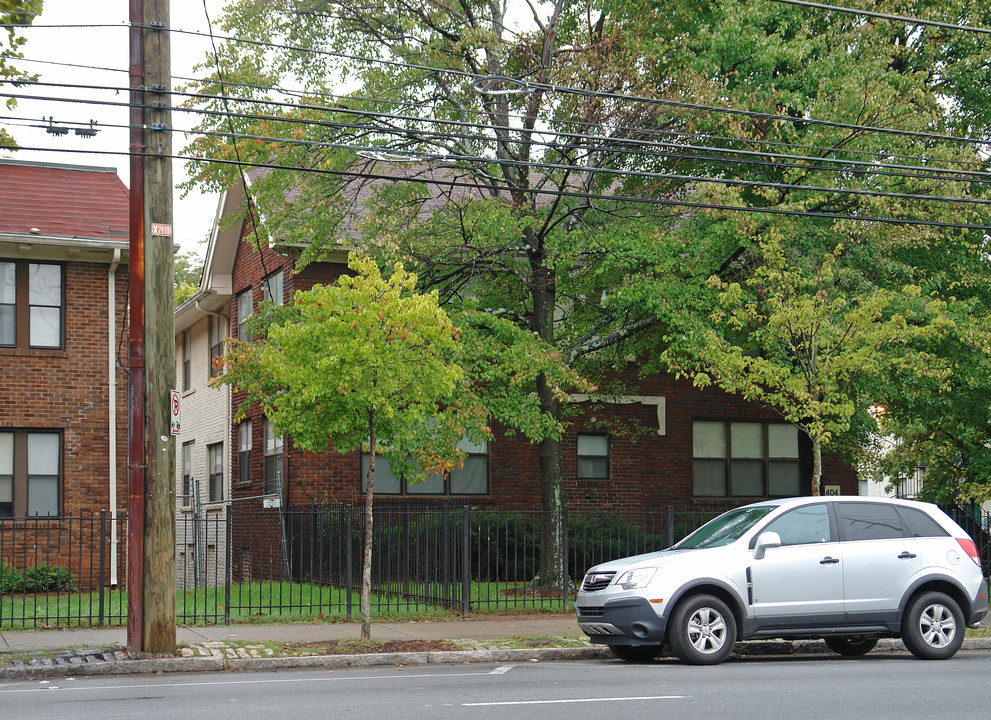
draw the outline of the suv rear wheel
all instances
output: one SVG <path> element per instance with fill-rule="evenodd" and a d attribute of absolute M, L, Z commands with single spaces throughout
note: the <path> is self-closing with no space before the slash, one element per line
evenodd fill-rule
<path fill-rule="evenodd" d="M 609 648 L 614 656 L 626 662 L 647 662 L 655 658 L 662 652 L 662 645 L 610 645 Z"/>
<path fill-rule="evenodd" d="M 869 653 L 877 644 L 878 640 L 876 637 L 872 637 L 861 635 L 852 635 L 848 636 L 828 636 L 823 638 L 826 645 L 833 651 L 841 655 L 848 656 L 859 656 Z"/>
<path fill-rule="evenodd" d="M 695 665 L 707 665 L 722 662 L 731 652 L 735 643 L 737 631 L 735 619 L 728 606 L 719 598 L 709 595 L 697 595 L 682 600 L 676 607 L 672 615 L 668 633 L 668 637 L 672 652 L 683 661 Z"/>
<path fill-rule="evenodd" d="M 908 649 L 917 657 L 924 659 L 946 659 L 952 657 L 962 645 L 965 629 L 963 614 L 958 605 L 952 598 L 942 592 L 926 592 L 912 598 L 906 609 L 902 627 L 902 639 Z"/>

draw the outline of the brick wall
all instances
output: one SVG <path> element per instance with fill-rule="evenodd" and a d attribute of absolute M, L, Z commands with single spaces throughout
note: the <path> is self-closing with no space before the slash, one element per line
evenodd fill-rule
<path fill-rule="evenodd" d="M 664 433 L 660 435 L 657 405 L 636 403 L 622 404 L 586 402 L 575 405 L 563 446 L 567 503 L 572 509 L 633 508 L 673 505 L 738 505 L 758 498 L 696 498 L 693 494 L 692 423 L 697 420 L 780 422 L 776 413 L 712 388 L 698 390 L 689 383 L 663 374 L 640 379 L 631 371 L 625 378 L 631 395 L 665 398 Z M 285 498 L 290 504 L 361 501 L 360 454 L 340 455 L 334 452 L 310 453 L 294 449 L 288 438 L 284 447 L 283 477 L 288 479 Z M 503 428 L 495 427 L 496 437 L 490 444 L 490 495 L 469 497 L 471 504 L 518 508 L 540 507 L 540 485 L 537 448 L 521 437 L 507 436 Z M 337 264 L 315 264 L 292 276 L 293 262 L 265 247 L 259 254 L 249 243 L 240 243 L 233 274 L 235 294 L 252 286 L 256 305 L 262 297 L 261 278 L 282 267 L 287 301 L 296 288 L 306 290 L 316 282 L 333 282 L 345 268 Z M 610 433 L 610 475 L 606 480 L 578 480 L 576 476 L 577 433 Z M 234 496 L 246 497 L 262 494 L 264 465 L 261 415 L 256 407 L 247 414 L 253 421 L 254 438 L 250 484 L 234 480 Z M 840 485 L 844 494 L 857 494 L 858 488 L 854 471 L 834 458 L 825 458 L 823 483 Z M 806 442 L 800 456 L 803 478 L 811 475 L 810 448 Z M 243 397 L 234 392 L 233 404 L 236 408 Z"/>
<path fill-rule="evenodd" d="M 59 430 L 63 433 L 62 483 L 59 513 L 77 515 L 110 510 L 109 469 L 109 446 L 112 441 L 116 446 L 116 506 L 122 516 L 126 510 L 127 422 L 127 332 L 125 313 L 128 277 L 126 264 L 116 270 L 116 320 L 113 343 L 118 350 L 118 368 L 116 372 L 116 435 L 112 439 L 109 429 L 109 381 L 108 374 L 110 331 L 108 327 L 108 265 L 99 263 L 66 262 L 64 268 L 66 302 L 64 350 L 44 350 L 0 348 L 0 385 L 5 389 L 0 398 L 0 428 Z M 55 520 L 29 521 L 37 526 L 37 543 L 46 543 L 60 523 Z M 71 569 L 78 574 L 89 574 L 89 560 L 75 558 Z M 124 537 L 121 532 L 119 546 L 120 557 L 124 555 Z M 18 564 L 30 560 L 29 554 L 17 557 Z M 4 522 L 5 528 L 12 529 L 16 523 Z M 19 531 L 18 537 L 27 538 L 29 533 Z"/>
<path fill-rule="evenodd" d="M 5 388 L 0 400 L 0 428 L 29 429 L 58 429 L 63 431 L 63 481 L 61 508 L 63 513 L 98 512 L 109 507 L 108 462 L 110 436 L 108 400 L 108 266 L 94 263 L 65 263 L 66 302 L 64 350 L 40 350 L 0 348 L 0 383 Z M 127 286 L 127 266 L 119 266 L 116 273 L 117 314 L 114 345 L 119 348 L 117 380 L 117 506 L 122 512 L 126 507 L 127 405 L 127 331 L 124 314 Z"/>

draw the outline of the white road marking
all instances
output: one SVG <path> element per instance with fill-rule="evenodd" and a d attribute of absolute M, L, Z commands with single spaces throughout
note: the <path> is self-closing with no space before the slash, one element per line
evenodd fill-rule
<path fill-rule="evenodd" d="M 488 702 L 470 703 L 464 703 L 461 705 L 465 707 L 482 706 L 504 706 L 579 703 L 630 701 L 685 699 L 691 696 L 671 695 L 664 696 L 609 697 L 603 698 L 582 698 L 551 700 L 517 701 Z"/>
<path fill-rule="evenodd" d="M 347 676 L 299 678 L 286 678 L 246 680 L 195 681 L 185 682 L 168 682 L 104 685 L 77 685 L 73 687 L 31 687 L 0 689 L 0 695 L 33 693 L 57 689 L 67 692 L 106 690 L 121 690 L 145 688 L 214 687 L 242 685 L 252 685 L 311 682 L 339 682 L 361 680 L 370 680 L 379 681 L 391 679 L 463 677 L 484 676 L 491 674 L 490 672 L 472 672 L 468 673 L 412 673 L 406 674 L 347 677 Z"/>
<path fill-rule="evenodd" d="M 498 675 L 505 674 L 515 666 L 509 665 L 511 666 L 501 666 L 496 668 L 492 670 L 489 674 L 494 675 Z"/>

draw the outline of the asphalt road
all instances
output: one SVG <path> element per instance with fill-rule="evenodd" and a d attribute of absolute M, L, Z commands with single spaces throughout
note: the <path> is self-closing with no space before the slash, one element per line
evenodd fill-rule
<path fill-rule="evenodd" d="M 0 684 L 0 719 L 13 720 L 94 718 L 111 719 L 174 720 L 178 717 L 222 719 L 359 718 L 363 720 L 458 718 L 566 720 L 601 717 L 630 719 L 774 718 L 940 720 L 986 719 L 991 695 L 991 654 L 984 651 L 962 652 L 948 662 L 921 662 L 906 654 L 879 654 L 853 659 L 830 656 L 732 660 L 716 667 L 689 667 L 668 659 L 641 666 L 609 661 L 354 668 L 349 669 L 155 676 L 82 677 Z"/>

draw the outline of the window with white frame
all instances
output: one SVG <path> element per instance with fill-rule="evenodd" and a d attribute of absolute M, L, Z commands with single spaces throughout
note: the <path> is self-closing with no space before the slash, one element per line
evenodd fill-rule
<path fill-rule="evenodd" d="M 223 344 L 225 336 L 226 318 L 211 315 L 208 320 L 209 362 L 209 377 L 212 379 L 218 377 L 221 373 L 221 363 L 223 355 Z"/>
<path fill-rule="evenodd" d="M 609 439 L 608 435 L 584 434 L 577 434 L 577 454 L 576 473 L 578 479 L 608 479 L 610 466 Z"/>
<path fill-rule="evenodd" d="M 180 498 L 182 507 L 187 507 L 191 506 L 193 487 L 192 478 L 193 452 L 194 442 L 187 442 L 182 444 L 182 485 Z"/>
<path fill-rule="evenodd" d="M 705 497 L 779 497 L 800 495 L 799 438 L 798 430 L 794 425 L 783 423 L 696 421 L 693 425 L 693 495 Z"/>
<path fill-rule="evenodd" d="M 279 490 L 279 483 L 282 478 L 283 440 L 282 435 L 276 435 L 274 427 L 267 418 L 264 422 L 264 494 L 276 494 Z"/>
<path fill-rule="evenodd" d="M 237 339 L 243 341 L 250 341 L 251 339 L 247 331 L 246 325 L 253 312 L 253 300 L 252 291 L 250 288 L 236 295 L 237 321 Z"/>
<path fill-rule="evenodd" d="M 209 482 L 209 502 L 218 502 L 224 500 L 223 483 L 224 476 L 223 449 L 223 443 L 216 443 L 208 446 L 207 451 Z"/>
<path fill-rule="evenodd" d="M 57 431 L 13 430 L 0 432 L 0 517 L 55 517 L 59 515 L 62 478 L 62 434 Z"/>
<path fill-rule="evenodd" d="M 244 483 L 251 481 L 251 462 L 252 440 L 252 424 L 249 420 L 238 425 L 238 482 Z"/>
<path fill-rule="evenodd" d="M 191 362 L 191 340 L 189 330 L 184 330 L 181 335 L 182 345 L 181 349 L 182 355 L 182 387 L 183 391 L 187 391 L 191 389 L 192 385 L 191 381 L 192 377 Z"/>
<path fill-rule="evenodd" d="M 283 292 L 283 274 L 281 270 L 263 279 L 263 292 L 265 301 L 272 302 L 278 305 L 284 305 Z"/>
<path fill-rule="evenodd" d="M 380 454 L 376 454 L 375 471 L 375 494 L 410 495 L 485 495 L 490 492 L 489 475 L 489 451 L 487 441 L 477 445 L 466 439 L 462 439 L 457 446 L 466 453 L 463 466 L 452 470 L 445 474 L 435 474 L 416 482 L 412 482 L 391 472 L 387 458 Z M 366 452 L 362 454 L 361 469 L 361 491 L 366 491 L 370 454 Z"/>
<path fill-rule="evenodd" d="M 0 346 L 15 347 L 60 349 L 64 347 L 65 292 L 62 265 L 51 263 L 35 263 L 24 261 L 1 261 L 0 266 Z"/>

